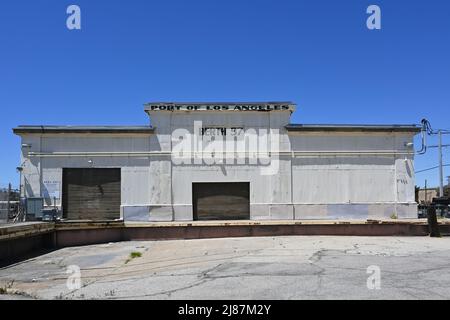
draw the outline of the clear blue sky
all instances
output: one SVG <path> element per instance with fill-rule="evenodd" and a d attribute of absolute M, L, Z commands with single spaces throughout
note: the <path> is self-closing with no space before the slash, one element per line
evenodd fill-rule
<path fill-rule="evenodd" d="M 434 128 L 450 128 L 450 0 L 371 1 L 357 0 L 272 1 L 262 0 L 165 0 L 158 1 L 42 0 L 38 1 L 4 0 L 0 9 L 0 103 L 2 114 L 0 125 L 1 152 L 0 165 L 0 185 L 4 187 L 10 180 L 16 187 L 18 179 L 15 168 L 19 163 L 19 138 L 12 134 L 11 128 L 20 124 L 65 124 L 108 125 L 147 124 L 148 120 L 143 111 L 143 102 L 159 100 L 293 100 L 299 104 L 292 120 L 298 123 L 390 123 L 418 124 L 423 117 L 428 118 Z M 69 31 L 66 27 L 66 7 L 71 4 L 80 5 L 82 13 L 82 31 Z M 366 8 L 371 4 L 380 5 L 382 12 L 382 31 L 371 31 L 366 28 Z M 437 154 L 434 150 L 416 160 L 416 170 L 437 165 Z M 430 185 L 437 185 L 438 172 L 434 170 L 416 176 L 419 185 L 427 178 Z M 450 163 L 450 147 L 445 152 L 444 163 Z M 450 144 L 450 135 L 444 140 Z M 450 166 L 444 174 L 450 175 Z"/>

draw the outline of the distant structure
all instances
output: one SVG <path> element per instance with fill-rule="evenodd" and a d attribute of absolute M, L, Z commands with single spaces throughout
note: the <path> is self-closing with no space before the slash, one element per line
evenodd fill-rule
<path fill-rule="evenodd" d="M 8 221 L 8 220 L 17 210 L 17 203 L 19 199 L 19 191 L 14 189 L 8 190 L 8 188 L 0 188 L 0 223 L 4 223 Z M 10 207 L 8 212 L 8 203 Z"/>
<path fill-rule="evenodd" d="M 417 202 L 420 204 L 430 204 L 433 200 L 433 198 L 437 198 L 438 196 L 438 189 L 436 188 L 428 188 L 426 189 L 419 189 L 418 191 L 418 195 Z"/>

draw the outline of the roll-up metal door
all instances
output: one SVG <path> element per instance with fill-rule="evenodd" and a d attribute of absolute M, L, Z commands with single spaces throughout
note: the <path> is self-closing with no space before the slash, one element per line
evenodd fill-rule
<path fill-rule="evenodd" d="M 85 219 L 90 220 L 110 220 L 120 218 L 121 188 L 121 169 L 99 168 L 68 168 L 63 170 L 63 210 L 65 218 L 73 220 Z"/>
<path fill-rule="evenodd" d="M 250 219 L 250 203 L 249 199 L 250 191 L 250 184 L 247 182 L 240 182 L 236 183 L 193 183 L 193 204 L 194 220 L 245 220 Z"/>

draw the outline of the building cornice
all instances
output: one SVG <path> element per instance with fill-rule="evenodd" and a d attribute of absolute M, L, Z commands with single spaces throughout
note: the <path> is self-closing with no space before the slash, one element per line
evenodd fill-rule
<path fill-rule="evenodd" d="M 354 125 L 332 124 L 290 124 L 285 127 L 288 132 L 406 132 L 417 133 L 421 131 L 421 127 L 414 125 Z"/>
<path fill-rule="evenodd" d="M 67 133 L 74 134 L 150 134 L 154 133 L 154 128 L 150 126 L 48 126 L 44 125 L 40 126 L 36 125 L 37 126 L 19 126 L 13 129 L 13 133 L 18 135 L 23 134 L 63 134 Z"/>

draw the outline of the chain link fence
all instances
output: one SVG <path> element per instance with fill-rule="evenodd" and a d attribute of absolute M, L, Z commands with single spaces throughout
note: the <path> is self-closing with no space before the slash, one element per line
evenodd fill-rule
<path fill-rule="evenodd" d="M 6 188 L 0 188 L 0 223 L 5 223 L 14 221 L 18 218 L 20 211 L 19 190 L 13 189 L 10 187 Z"/>

